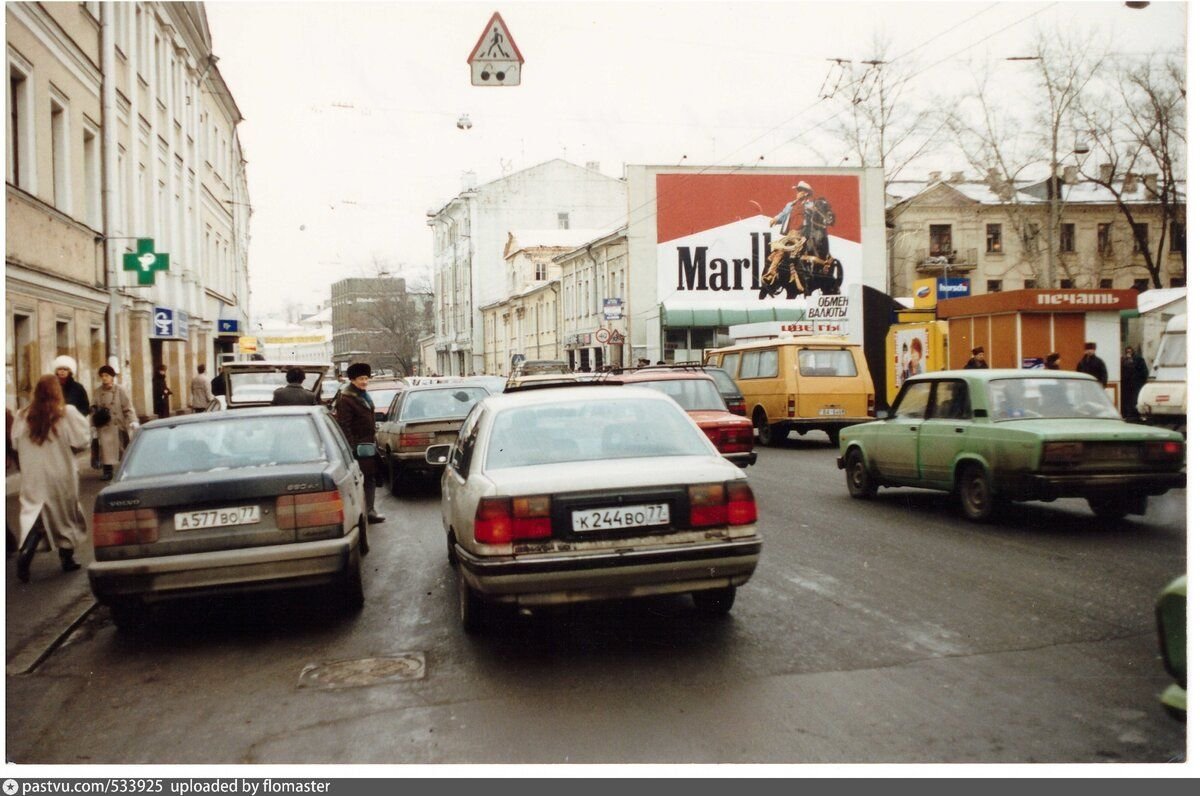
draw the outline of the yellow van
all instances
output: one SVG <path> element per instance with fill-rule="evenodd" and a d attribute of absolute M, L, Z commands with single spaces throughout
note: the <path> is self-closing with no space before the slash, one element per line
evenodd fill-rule
<path fill-rule="evenodd" d="M 753 420 L 759 442 L 765 445 L 779 444 L 793 429 L 801 434 L 814 429 L 826 432 L 835 446 L 842 427 L 875 420 L 875 390 L 861 346 L 837 337 L 792 337 L 788 336 L 713 349 L 706 354 L 706 364 L 719 366 L 732 376 L 745 397 L 747 415 Z"/>

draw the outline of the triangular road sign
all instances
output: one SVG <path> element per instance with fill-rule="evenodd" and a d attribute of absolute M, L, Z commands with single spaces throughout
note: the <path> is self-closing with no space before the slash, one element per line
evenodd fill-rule
<path fill-rule="evenodd" d="M 467 61 L 471 69 L 471 83 L 476 86 L 516 86 L 520 85 L 521 67 L 525 61 L 500 14 L 496 11 L 491 18 L 469 56 Z"/>

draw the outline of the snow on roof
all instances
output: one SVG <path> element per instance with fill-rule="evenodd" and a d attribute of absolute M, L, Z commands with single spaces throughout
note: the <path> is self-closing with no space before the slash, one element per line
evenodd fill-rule
<path fill-rule="evenodd" d="M 579 228 L 575 229 L 536 229 L 514 230 L 510 231 L 514 244 L 509 253 L 515 253 L 521 250 L 540 247 L 574 249 L 587 242 L 603 236 L 608 230 L 598 229 Z"/>
<path fill-rule="evenodd" d="M 304 325 L 332 323 L 332 307 L 327 307 L 317 313 L 300 319 L 299 323 Z"/>
<path fill-rule="evenodd" d="M 1187 287 L 1174 288 L 1156 289 L 1143 291 L 1138 297 L 1138 313 L 1143 314 L 1153 312 L 1181 299 L 1186 299 Z"/>
<path fill-rule="evenodd" d="M 894 205 L 911 199 L 938 186 L 944 186 L 961 194 L 970 200 L 984 204 L 1004 204 L 1005 200 L 992 190 L 986 181 L 977 180 L 954 183 L 943 181 L 932 183 L 920 180 L 897 180 L 888 183 L 885 189 L 888 205 Z M 1113 204 L 1115 200 L 1111 192 L 1105 187 L 1091 183 L 1068 184 L 1064 182 L 1062 186 L 1062 202 L 1074 204 Z M 1045 201 L 1045 180 L 1014 183 L 1014 201 L 1021 203 L 1040 203 Z M 1157 202 L 1156 197 L 1149 193 L 1143 183 L 1137 182 L 1134 191 L 1122 194 L 1124 201 L 1132 203 Z M 1176 185 L 1182 199 L 1186 197 L 1186 182 L 1180 181 Z"/>

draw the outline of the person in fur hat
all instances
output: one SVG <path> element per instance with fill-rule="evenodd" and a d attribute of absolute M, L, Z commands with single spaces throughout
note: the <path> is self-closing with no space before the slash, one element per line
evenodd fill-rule
<path fill-rule="evenodd" d="M 85 388 L 74 379 L 74 375 L 77 371 L 77 364 L 75 359 L 66 355 L 60 355 L 53 362 L 54 373 L 58 377 L 66 405 L 74 406 L 83 416 L 87 417 L 90 411 L 89 397 Z"/>
<path fill-rule="evenodd" d="M 352 449 L 361 444 L 375 444 L 375 409 L 373 401 L 366 389 L 371 375 L 371 369 L 368 363 L 352 363 L 346 371 L 348 382 L 338 393 L 333 409 L 338 424 Z M 365 457 L 356 457 L 364 477 L 364 496 L 367 508 L 368 523 L 381 523 L 386 519 L 375 512 L 376 472 L 377 464 L 375 456 Z"/>

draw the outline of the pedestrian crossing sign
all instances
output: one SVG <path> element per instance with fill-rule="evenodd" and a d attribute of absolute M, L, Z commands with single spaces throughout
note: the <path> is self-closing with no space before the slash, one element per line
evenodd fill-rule
<path fill-rule="evenodd" d="M 473 86 L 495 87 L 516 86 L 520 85 L 521 69 L 524 60 L 518 48 L 500 14 L 496 11 L 491 18 L 473 49 L 467 60 L 471 70 L 471 81 Z"/>

